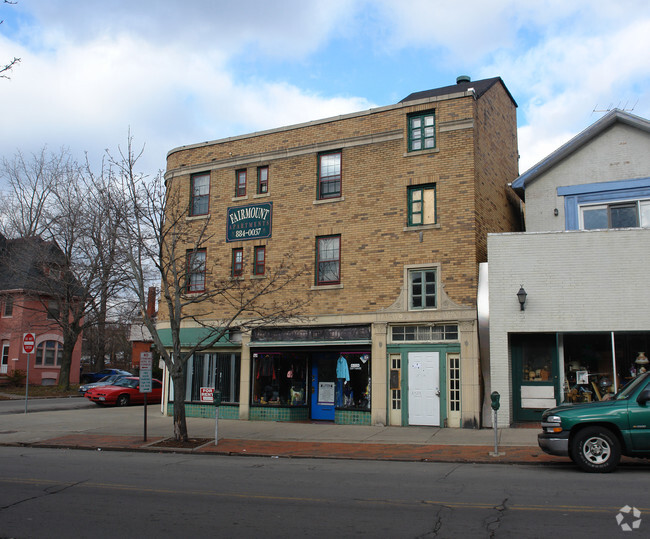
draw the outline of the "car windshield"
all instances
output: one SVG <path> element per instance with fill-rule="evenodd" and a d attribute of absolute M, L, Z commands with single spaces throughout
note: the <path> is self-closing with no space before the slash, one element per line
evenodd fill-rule
<path fill-rule="evenodd" d="M 117 380 L 113 385 L 121 387 L 136 388 L 138 385 L 138 381 L 133 379 L 124 378 L 120 378 L 122 379 Z"/>
<path fill-rule="evenodd" d="M 112 381 L 113 377 L 111 376 L 106 376 L 100 379 L 99 378 L 99 382 L 107 382 Z"/>
<path fill-rule="evenodd" d="M 633 393 L 638 386 L 646 381 L 650 375 L 650 373 L 648 373 L 638 376 L 631 381 L 618 392 L 615 396 L 615 400 L 623 400 L 629 398 L 630 394 Z"/>

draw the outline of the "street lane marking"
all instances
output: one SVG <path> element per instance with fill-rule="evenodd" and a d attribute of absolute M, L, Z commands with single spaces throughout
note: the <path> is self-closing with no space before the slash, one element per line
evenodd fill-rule
<path fill-rule="evenodd" d="M 252 494 L 244 493 L 231 493 L 201 490 L 149 488 L 139 486 L 114 483 L 94 482 L 71 483 L 59 481 L 33 478 L 0 478 L 0 483 L 21 484 L 42 487 L 55 485 L 68 486 L 75 486 L 79 488 L 92 488 L 143 493 L 162 494 L 176 494 L 227 498 L 278 501 L 330 503 L 341 499 L 337 499 Z M 358 503 L 384 505 L 424 505 L 441 506 L 462 509 L 494 509 L 494 503 L 462 502 L 443 500 L 400 500 L 361 498 L 353 498 Z M 507 507 L 508 511 L 583 513 L 593 513 L 612 514 L 618 512 L 619 506 L 602 507 L 570 505 L 519 505 L 509 503 Z M 650 511 L 650 508 L 636 507 L 642 512 Z"/>

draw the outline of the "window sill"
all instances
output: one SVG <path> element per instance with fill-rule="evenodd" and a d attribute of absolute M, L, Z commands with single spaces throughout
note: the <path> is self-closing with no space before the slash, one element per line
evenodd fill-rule
<path fill-rule="evenodd" d="M 191 221 L 208 219 L 210 215 L 211 214 L 202 214 L 200 215 L 186 216 L 185 220 L 187 221 Z"/>
<path fill-rule="evenodd" d="M 269 197 L 270 195 L 270 193 L 266 192 L 268 193 L 258 194 L 253 195 L 254 200 L 255 199 Z"/>
<path fill-rule="evenodd" d="M 255 279 L 257 280 L 261 279 L 265 279 L 268 277 L 265 275 L 255 275 L 255 274 L 250 276 L 251 280 Z"/>
<path fill-rule="evenodd" d="M 425 230 L 441 229 L 441 225 L 439 224 L 428 224 L 426 225 L 417 225 L 404 227 L 403 231 L 408 232 L 415 232 Z"/>
<path fill-rule="evenodd" d="M 329 290 L 342 289 L 344 288 L 343 284 L 336 284 L 332 285 L 314 285 L 309 289 L 312 290 Z"/>
<path fill-rule="evenodd" d="M 325 199 L 314 200 L 313 203 L 315 205 L 331 203 L 341 202 L 345 200 L 346 199 L 342 196 L 340 197 L 336 197 Z"/>
<path fill-rule="evenodd" d="M 246 196 L 235 197 L 237 196 L 231 198 L 232 202 L 242 201 L 244 200 L 248 200 L 248 195 L 244 195 Z"/>
<path fill-rule="evenodd" d="M 440 149 L 436 147 L 437 148 L 418 150 L 407 151 L 403 156 L 404 157 L 411 157 L 421 155 L 432 154 L 441 152 L 440 151 Z"/>

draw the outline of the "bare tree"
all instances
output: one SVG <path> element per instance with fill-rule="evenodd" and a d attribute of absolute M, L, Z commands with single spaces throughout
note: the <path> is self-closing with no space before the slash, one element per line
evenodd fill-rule
<path fill-rule="evenodd" d="M 20 58 L 13 57 L 15 58 L 3 66 L 0 66 L 0 78 L 4 78 L 9 79 L 8 73 L 21 61 Z M 3 4 L 10 4 L 12 5 L 18 3 L 10 0 L 3 0 Z M 5 21 L 0 20 L 0 25 Z"/>
<path fill-rule="evenodd" d="M 176 440 L 186 441 L 188 437 L 185 413 L 184 390 L 184 370 L 186 362 L 194 354 L 212 347 L 229 338 L 233 330 L 248 331 L 255 327 L 276 324 L 299 318 L 308 301 L 284 299 L 282 293 L 306 271 L 306 267 L 297 267 L 289 253 L 276 267 L 268 267 L 268 277 L 263 280 L 246 280 L 219 277 L 230 274 L 226 268 L 213 268 L 201 253 L 212 237 L 209 217 L 201 221 L 187 221 L 188 205 L 179 186 L 166 187 L 161 173 L 151 180 L 135 171 L 136 163 L 142 152 L 135 154 L 130 136 L 127 148 L 110 162 L 121 171 L 123 200 L 116 201 L 129 215 L 122 220 L 125 226 L 120 235 L 121 248 L 128 260 L 126 278 L 139 302 L 141 318 L 152 336 L 156 347 L 171 376 L 174 392 L 173 432 Z M 161 288 L 158 324 L 163 321 L 170 326 L 171 346 L 164 345 L 155 321 L 147 312 L 147 289 L 150 284 L 158 284 Z M 180 330 L 189 325 L 202 328 L 204 336 L 194 343 L 183 343 Z"/>
<path fill-rule="evenodd" d="M 51 242 L 53 249 L 39 249 L 35 256 L 43 257 L 28 267 L 17 263 L 13 269 L 17 272 L 31 271 L 32 266 L 43 269 L 30 280 L 29 294 L 40 302 L 39 310 L 47 311 L 49 319 L 60 326 L 63 337 L 63 351 L 59 381 L 60 387 L 69 388 L 70 370 L 73 351 L 84 329 L 96 324 L 103 335 L 107 320 L 108 312 L 119 297 L 120 281 L 116 269 L 120 262 L 116 237 L 120 224 L 118 220 L 122 213 L 111 213 L 111 191 L 115 186 L 110 168 L 103 167 L 98 175 L 91 174 L 89 165 L 81 168 L 63 149 L 60 154 L 45 158 L 45 151 L 29 160 L 18 154 L 14 161 L 4 163 L 4 171 L 13 194 L 6 202 L 3 221 L 16 237 Z M 105 350 L 99 352 L 103 362 Z"/>
<path fill-rule="evenodd" d="M 57 153 L 47 153 L 47 148 L 43 147 L 39 153 L 27 157 L 19 150 L 11 160 L 4 158 L 0 166 L 0 177 L 4 178 L 10 190 L 0 203 L 0 210 L 4 216 L 0 225 L 5 235 L 25 238 L 34 237 L 44 233 L 48 225 L 48 211 L 53 202 L 54 193 L 59 185 L 67 178 L 75 174 L 77 167 L 67 149 L 63 148 Z"/>

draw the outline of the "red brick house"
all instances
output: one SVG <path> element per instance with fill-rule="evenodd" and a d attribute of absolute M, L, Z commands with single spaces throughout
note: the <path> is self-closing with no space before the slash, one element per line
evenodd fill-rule
<path fill-rule="evenodd" d="M 35 335 L 35 350 L 29 356 L 29 383 L 39 385 L 53 385 L 58 383 L 63 351 L 63 333 L 55 318 L 59 307 L 55 296 L 56 284 L 62 274 L 58 261 L 62 255 L 55 243 L 36 238 L 22 238 L 10 240 L 0 234 L 0 376 L 4 378 L 16 370 L 28 371 L 28 355 L 23 353 L 22 342 L 24 333 L 30 332 Z M 81 335 L 73 351 L 71 367 L 70 383 L 78 383 L 80 370 Z"/>

